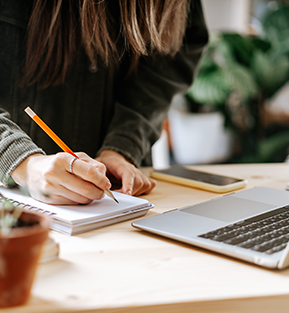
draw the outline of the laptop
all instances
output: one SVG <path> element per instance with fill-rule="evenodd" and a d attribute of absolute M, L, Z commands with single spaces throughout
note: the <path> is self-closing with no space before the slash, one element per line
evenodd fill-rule
<path fill-rule="evenodd" d="M 288 191 L 265 187 L 256 187 L 225 195 L 209 201 L 166 212 L 158 215 L 137 220 L 132 223 L 133 226 L 139 229 L 216 252 L 259 265 L 268 268 L 283 269 L 289 266 L 289 245 L 287 245 L 289 238 L 289 193 Z"/>

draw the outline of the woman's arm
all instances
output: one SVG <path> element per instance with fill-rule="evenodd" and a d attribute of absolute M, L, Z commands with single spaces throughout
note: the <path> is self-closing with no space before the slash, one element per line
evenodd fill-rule
<path fill-rule="evenodd" d="M 35 154 L 44 154 L 46 153 L 35 144 L 33 142 L 28 135 L 24 132 L 13 122 L 10 119 L 9 113 L 0 108 L 0 174 L 0 180 L 5 186 L 9 186 L 15 184 L 11 178 L 11 174 L 19 164 L 23 162 L 28 156 Z"/>
<path fill-rule="evenodd" d="M 183 45 L 180 50 L 174 57 L 164 56 L 142 57 L 139 61 L 138 68 L 136 74 L 132 74 L 129 78 L 120 82 L 116 92 L 117 101 L 115 109 L 115 113 L 103 145 L 99 153 L 106 150 L 113 150 L 123 155 L 129 161 L 137 167 L 140 166 L 149 153 L 152 145 L 159 137 L 163 120 L 166 116 L 172 99 L 176 94 L 185 92 L 192 83 L 202 52 L 208 41 L 208 35 L 204 19 L 200 1 L 191 1 L 191 10 L 188 19 L 188 24 L 185 35 Z M 117 168 L 111 166 L 108 159 L 101 158 L 107 168 L 109 168 L 117 173 Z M 118 175 L 118 179 L 121 181 L 122 177 Z M 121 76 L 125 77 L 124 71 Z"/>
<path fill-rule="evenodd" d="M 71 204 L 80 203 L 85 204 L 90 202 L 95 199 L 101 199 L 104 195 L 104 190 L 108 189 L 112 186 L 105 174 L 106 170 L 105 166 L 101 163 L 91 158 L 84 153 L 78 153 L 79 159 L 73 163 L 73 173 L 70 172 L 70 164 L 72 157 L 69 153 L 59 153 L 55 155 L 45 155 L 44 151 L 35 145 L 28 135 L 24 132 L 13 122 L 9 118 L 9 114 L 0 108 L 0 175 L 1 181 L 6 187 L 17 184 L 27 189 L 32 197 L 44 202 L 54 204 Z"/>

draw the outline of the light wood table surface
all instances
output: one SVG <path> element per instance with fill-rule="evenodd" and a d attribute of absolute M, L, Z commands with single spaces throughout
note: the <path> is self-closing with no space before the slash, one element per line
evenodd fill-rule
<path fill-rule="evenodd" d="M 252 312 L 273 313 L 289 312 L 289 269 L 281 271 L 264 269 L 247 263 L 140 231 L 131 227 L 131 221 L 128 221 L 71 237 L 53 231 L 50 235 L 60 243 L 60 255 L 58 260 L 40 265 L 33 288 L 31 299 L 27 305 L 0 311 L 12 313 L 83 312 L 127 313 L 134 312 L 166 312 L 227 313 Z M 289 164 L 274 164 L 222 165 L 198 166 L 197 168 L 222 174 L 240 177 L 248 180 L 248 188 L 256 186 L 266 186 L 283 189 L 289 180 Z M 148 215 L 158 214 L 165 211 L 208 200 L 222 195 L 159 181 L 153 192 L 145 197 L 155 205 Z M 150 169 L 144 169 L 145 173 Z"/>

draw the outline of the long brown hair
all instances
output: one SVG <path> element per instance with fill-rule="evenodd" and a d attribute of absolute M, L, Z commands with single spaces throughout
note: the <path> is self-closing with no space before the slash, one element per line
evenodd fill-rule
<path fill-rule="evenodd" d="M 140 56 L 145 56 L 151 53 L 155 53 L 173 56 L 181 46 L 186 24 L 186 19 L 188 11 L 188 0 L 119 0 L 115 0 L 118 11 L 119 21 L 117 21 L 111 12 L 110 7 L 111 3 L 107 0 L 96 1 L 92 0 L 64 0 L 34 0 L 34 4 L 28 27 L 26 62 L 24 71 L 23 84 L 32 84 L 38 81 L 43 89 L 51 85 L 58 85 L 64 82 L 66 75 L 81 44 L 82 44 L 92 64 L 96 66 L 97 55 L 101 57 L 106 66 L 111 67 L 117 65 L 124 51 L 129 51 L 133 67 L 135 67 Z"/>

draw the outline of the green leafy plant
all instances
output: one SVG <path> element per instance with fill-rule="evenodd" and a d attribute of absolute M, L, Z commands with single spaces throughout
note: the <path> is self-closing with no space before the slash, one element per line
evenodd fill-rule
<path fill-rule="evenodd" d="M 0 235 L 8 235 L 12 228 L 19 226 L 19 218 L 23 210 L 21 206 L 19 205 L 14 205 L 13 202 L 6 198 L 0 194 Z"/>
<path fill-rule="evenodd" d="M 289 7 L 281 3 L 276 10 L 268 12 L 262 21 L 263 36 L 246 36 L 235 33 L 219 33 L 211 34 L 208 48 L 201 61 L 198 75 L 194 83 L 186 95 L 190 110 L 220 111 L 225 117 L 225 125 L 233 130 L 236 140 L 236 152 L 232 161 L 237 162 L 264 162 L 277 161 L 286 155 L 289 144 L 289 127 L 285 125 L 265 125 L 262 117 L 265 102 L 284 86 L 288 82 L 289 76 Z"/>

